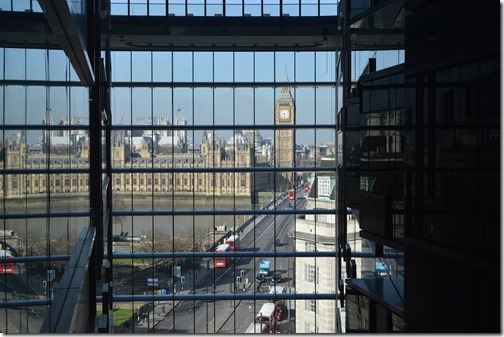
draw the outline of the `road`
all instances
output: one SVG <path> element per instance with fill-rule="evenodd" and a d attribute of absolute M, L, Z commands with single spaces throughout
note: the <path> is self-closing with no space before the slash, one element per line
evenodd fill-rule
<path fill-rule="evenodd" d="M 1 333 L 35 333 L 39 332 L 47 313 L 45 305 L 29 307 L 7 308 L 0 310 L 0 319 Z M 39 299 L 39 296 L 29 288 L 22 278 L 15 274 L 3 274 L 0 278 L 0 288 L 2 291 L 0 294 L 0 300 L 4 301 L 27 300 Z"/>
<path fill-rule="evenodd" d="M 154 322 L 154 329 L 156 333 L 243 333 L 254 320 L 264 301 L 244 300 L 221 300 L 219 301 L 182 301 L 157 322 Z M 267 215 L 254 228 L 242 237 L 240 250 L 255 251 L 294 251 L 294 244 L 288 233 L 294 223 L 294 215 Z M 216 293 L 233 293 L 236 285 L 238 291 L 250 292 L 258 289 L 258 285 L 255 281 L 256 272 L 258 269 L 260 258 L 239 258 L 232 267 L 211 269 L 205 278 L 200 281 L 194 291 L 201 293 L 206 293 L 212 290 L 215 283 Z M 271 271 L 277 270 L 282 272 L 282 279 L 279 285 L 294 286 L 294 259 L 286 257 L 266 258 L 271 261 Z M 284 200 L 276 205 L 280 209 L 287 208 L 292 201 Z M 304 208 L 306 200 L 303 198 L 296 201 L 296 208 L 300 209 Z M 236 283 L 236 277 L 243 274 L 243 279 L 249 283 Z M 280 239 L 281 245 L 275 246 L 275 239 Z M 268 286 L 263 284 L 261 289 L 268 292 Z M 159 313 L 159 305 L 155 309 Z"/>

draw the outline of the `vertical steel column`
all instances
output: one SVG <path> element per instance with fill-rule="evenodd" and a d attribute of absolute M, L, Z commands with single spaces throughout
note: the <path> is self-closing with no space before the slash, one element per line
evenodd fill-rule
<path fill-rule="evenodd" d="M 101 129 L 101 100 L 100 89 L 101 85 L 100 52 L 101 47 L 100 45 L 101 39 L 100 0 L 87 1 L 87 47 L 88 53 L 95 79 L 89 90 L 89 127 L 90 149 L 90 170 L 89 185 L 90 209 L 91 217 L 90 222 L 91 226 L 96 228 L 96 238 L 90 261 L 89 276 L 89 309 L 88 332 L 94 332 L 95 328 L 96 306 L 96 281 L 101 279 L 101 269 L 103 254 L 103 213 L 102 190 L 102 158 Z"/>
<path fill-rule="evenodd" d="M 423 207 L 424 199 L 423 195 L 425 194 L 424 188 L 425 174 L 425 125 L 424 121 L 425 111 L 425 102 L 427 98 L 427 106 L 429 106 L 430 96 L 431 93 L 428 89 L 426 93 L 426 79 L 422 74 L 415 77 L 416 82 L 415 103 L 416 115 L 415 124 L 415 162 L 412 168 L 412 176 L 414 177 L 412 183 L 415 187 L 412 197 L 411 213 L 410 217 L 411 223 L 405 234 L 414 236 L 416 235 L 420 235 L 423 224 Z M 428 81 L 427 86 L 432 85 Z"/>
<path fill-rule="evenodd" d="M 348 25 L 348 20 L 350 16 L 350 11 L 351 5 L 350 0 L 345 0 L 340 2 L 342 6 L 341 16 L 342 24 L 341 22 L 343 41 L 341 55 L 341 62 L 343 77 L 343 86 L 342 99 L 343 103 L 341 117 L 341 124 L 340 126 L 342 135 L 341 144 L 343 153 L 342 157 L 342 161 L 339 166 L 338 183 L 338 241 L 339 261 L 338 266 L 339 278 L 339 286 L 341 305 L 344 306 L 344 281 L 342 278 L 341 264 L 347 240 L 346 235 L 346 228 L 347 224 L 345 190 L 346 164 L 345 156 L 346 148 L 346 134 L 347 112 L 347 102 L 350 97 L 351 85 L 351 53 L 350 28 Z"/>
<path fill-rule="evenodd" d="M 436 77 L 434 73 L 429 73 L 427 76 L 427 94 L 428 92 L 427 109 L 426 113 L 427 115 L 427 173 L 426 179 L 427 184 L 425 185 L 427 193 L 422 193 L 430 198 L 434 198 L 436 186 L 435 185 L 436 161 L 436 99 L 435 101 L 436 93 Z"/>
<path fill-rule="evenodd" d="M 110 0 L 102 0 L 102 10 L 104 23 L 105 51 L 105 64 L 104 73 L 105 81 L 103 84 L 104 89 L 102 92 L 104 96 L 103 99 L 104 106 L 103 110 L 105 114 L 106 123 L 105 128 L 106 135 L 105 139 L 106 173 L 108 180 L 106 194 L 106 201 L 105 210 L 106 214 L 104 226 L 106 226 L 106 238 L 107 260 L 105 268 L 105 289 L 108 290 L 103 292 L 103 314 L 107 319 L 107 332 L 110 333 L 110 327 L 113 327 L 113 323 L 110 319 L 110 315 L 113 307 L 113 250 L 112 241 L 113 237 L 112 222 L 112 173 L 112 155 L 111 151 L 112 135 L 111 131 L 112 117 L 110 99 L 111 77 L 111 60 L 110 41 L 111 19 L 111 9 Z"/>

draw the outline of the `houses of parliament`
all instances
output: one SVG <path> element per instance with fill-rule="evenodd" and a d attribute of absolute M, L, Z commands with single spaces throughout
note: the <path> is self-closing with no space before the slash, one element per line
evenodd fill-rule
<path fill-rule="evenodd" d="M 269 139 L 263 139 L 257 130 L 235 130 L 233 135 L 226 140 L 211 132 L 204 132 L 198 150 L 189 142 L 185 130 L 177 130 L 177 125 L 187 125 L 187 120 L 179 116 L 172 124 L 165 117 L 139 118 L 136 125 L 146 124 L 146 130 L 112 130 L 112 150 L 113 190 L 117 193 L 125 192 L 170 193 L 178 194 L 251 196 L 253 201 L 259 192 L 285 191 L 294 181 L 294 173 L 269 170 L 255 172 L 246 168 L 254 167 L 293 167 L 295 146 L 293 130 L 288 129 L 276 130 L 274 142 Z M 4 189 L 3 198 L 13 198 L 38 195 L 48 193 L 86 193 L 89 189 L 89 138 L 86 130 L 44 130 L 39 144 L 27 144 L 25 135 L 20 133 L 7 136 L 1 145 L 0 165 L 11 172 L 0 176 L 0 188 Z M 283 87 L 275 107 L 275 124 L 294 124 L 295 106 L 289 87 Z M 62 119 L 58 125 L 85 125 L 85 119 L 69 121 Z M 166 129 L 149 130 L 150 125 L 167 125 Z M 52 125 L 53 120 L 43 120 L 43 125 Z M 32 174 L 21 174 L 26 170 L 33 170 Z"/>

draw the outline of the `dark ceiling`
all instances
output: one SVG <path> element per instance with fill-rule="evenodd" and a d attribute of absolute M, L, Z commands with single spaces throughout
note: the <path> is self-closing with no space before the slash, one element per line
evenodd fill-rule
<path fill-rule="evenodd" d="M 342 45 L 342 34 L 338 24 L 339 18 L 326 16 L 314 17 L 185 17 L 178 16 L 158 17 L 127 16 L 112 16 L 110 41 L 112 50 L 271 50 L 339 50 Z M 60 48 L 58 40 L 45 20 L 44 13 L 10 12 L 0 12 L 0 46 L 7 47 Z M 399 26 L 384 27 L 370 26 L 368 21 L 363 21 L 359 24 L 352 25 L 352 48 L 356 50 L 399 49 L 403 44 L 403 27 Z M 376 18 L 395 18 L 399 13 L 398 8 L 393 8 L 387 13 L 382 10 L 381 15 Z"/>
<path fill-rule="evenodd" d="M 112 15 L 111 19 L 109 40 L 111 50 L 182 51 L 333 51 L 342 49 L 343 38 L 339 16 L 308 17 L 304 16 L 257 17 L 197 16 L 124 16 Z M 95 82 L 89 57 L 86 46 L 86 39 L 81 32 L 87 30 L 80 14 L 75 14 L 66 2 L 39 2 L 45 13 L 0 11 L 0 47 L 43 48 L 64 50 L 83 84 L 90 85 Z M 354 12 L 345 27 L 350 27 L 351 50 L 371 50 L 404 49 L 403 1 L 385 0 L 370 8 L 361 8 Z M 102 48 L 105 49 L 106 38 L 102 38 Z"/>

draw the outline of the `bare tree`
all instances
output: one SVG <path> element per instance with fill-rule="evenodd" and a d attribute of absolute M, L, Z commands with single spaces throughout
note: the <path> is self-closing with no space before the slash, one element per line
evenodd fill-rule
<path fill-rule="evenodd" d="M 171 252 L 173 249 L 173 238 L 164 231 L 156 227 L 153 234 L 149 231 L 143 233 L 147 238 L 147 240 L 142 240 L 137 244 L 138 252 Z M 152 268 L 155 270 L 161 268 L 165 268 L 173 265 L 171 259 L 163 258 L 151 258 L 149 259 L 142 259 L 142 261 L 144 268 Z"/>

